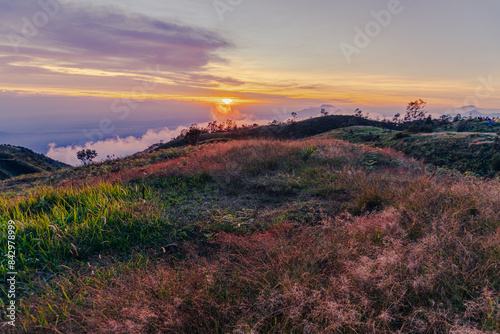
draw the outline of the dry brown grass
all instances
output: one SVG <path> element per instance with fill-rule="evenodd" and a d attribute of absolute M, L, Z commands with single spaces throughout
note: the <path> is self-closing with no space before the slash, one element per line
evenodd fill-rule
<path fill-rule="evenodd" d="M 122 182 L 178 176 L 205 174 L 224 189 L 233 188 L 228 194 L 267 192 L 273 194 L 291 188 L 288 208 L 268 208 L 269 217 L 278 221 L 268 228 L 246 234 L 220 231 L 207 243 L 193 241 L 183 246 L 184 260 L 159 260 L 139 268 L 133 265 L 108 263 L 92 275 L 88 269 L 60 281 L 59 288 L 48 287 L 41 296 L 32 296 L 24 301 L 23 324 L 29 332 L 148 333 L 475 333 L 500 330 L 500 184 L 497 180 L 485 181 L 474 178 L 427 174 L 421 164 L 392 151 L 367 148 L 327 139 L 309 139 L 301 141 L 273 141 L 257 140 L 212 144 L 191 154 L 148 166 L 129 169 L 118 175 Z M 300 202 L 317 198 L 319 214 L 306 221 L 307 211 L 298 217 L 291 212 L 301 212 Z"/>
<path fill-rule="evenodd" d="M 334 219 L 325 217 L 320 225 L 300 227 L 287 223 L 268 231 L 251 236 L 237 236 L 222 232 L 213 243 L 217 250 L 209 254 L 193 245 L 188 246 L 189 260 L 183 264 L 150 266 L 145 270 L 128 270 L 104 284 L 98 280 L 78 279 L 70 284 L 67 292 L 87 307 L 48 295 L 43 301 L 53 305 L 68 304 L 71 317 L 58 327 L 96 333 L 124 333 L 147 332 L 184 333 L 232 332 L 239 333 L 297 332 L 301 333 L 368 332 L 380 333 L 391 332 L 438 333 L 467 328 L 494 329 L 500 325 L 498 301 L 498 271 L 494 267 L 500 264 L 498 257 L 488 251 L 500 247 L 499 234 L 479 238 L 462 230 L 442 219 L 431 222 L 437 231 L 428 233 L 417 241 L 408 241 L 403 215 L 394 208 L 382 212 L 355 217 L 348 215 Z"/>

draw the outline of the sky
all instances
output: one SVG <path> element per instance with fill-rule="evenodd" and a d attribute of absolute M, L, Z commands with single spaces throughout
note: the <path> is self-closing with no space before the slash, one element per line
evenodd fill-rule
<path fill-rule="evenodd" d="M 64 162 L 77 164 L 75 151 L 84 147 L 96 149 L 101 159 L 108 155 L 123 156 L 142 150 L 161 140 L 167 141 L 191 124 L 231 118 L 242 123 L 264 123 L 274 119 L 284 121 L 295 111 L 300 119 L 316 116 L 323 107 L 333 114 L 352 114 L 357 107 L 374 117 L 389 117 L 404 111 L 407 103 L 421 98 L 428 102 L 428 111 L 435 115 L 454 112 L 467 105 L 486 113 L 500 112 L 500 44 L 498 40 L 500 3 L 496 0 L 471 1 L 467 0 L 187 0 L 79 0 L 0 0 L 0 143 L 24 146 Z M 222 99 L 233 100 L 228 106 Z"/>

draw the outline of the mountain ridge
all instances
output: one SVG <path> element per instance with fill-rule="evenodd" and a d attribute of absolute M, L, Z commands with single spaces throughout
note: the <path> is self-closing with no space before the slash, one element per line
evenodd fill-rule
<path fill-rule="evenodd" d="M 0 180 L 4 180 L 21 175 L 38 173 L 48 171 L 53 171 L 57 169 L 70 166 L 66 164 L 52 159 L 41 154 L 36 153 L 29 149 L 24 147 L 2 144 L 0 147 Z"/>

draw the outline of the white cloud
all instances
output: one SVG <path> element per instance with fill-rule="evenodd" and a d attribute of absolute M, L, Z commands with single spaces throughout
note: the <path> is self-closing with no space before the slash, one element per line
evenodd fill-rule
<path fill-rule="evenodd" d="M 77 146 L 56 147 L 55 143 L 49 144 L 50 148 L 46 155 L 51 158 L 75 166 L 82 164 L 76 157 L 77 152 L 83 149 L 90 149 L 94 150 L 99 154 L 95 161 L 100 161 L 105 160 L 107 156 L 123 157 L 128 156 L 146 149 L 152 145 L 158 143 L 162 140 L 166 142 L 180 133 L 185 127 L 181 126 L 174 130 L 167 128 L 156 130 L 149 129 L 141 138 L 131 136 L 123 138 L 119 137 L 111 138 L 102 141 L 92 142 L 88 142 L 83 146 L 75 145 Z"/>

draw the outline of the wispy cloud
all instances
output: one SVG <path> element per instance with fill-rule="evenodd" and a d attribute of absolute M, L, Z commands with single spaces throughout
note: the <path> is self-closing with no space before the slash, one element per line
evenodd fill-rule
<path fill-rule="evenodd" d="M 213 61 L 222 61 L 214 52 L 221 48 L 230 47 L 232 44 L 215 32 L 205 29 L 187 25 L 174 20 L 153 18 L 142 14 L 128 13 L 114 6 L 95 6 L 70 3 L 63 5 L 54 0 L 58 7 L 57 11 L 53 9 L 53 17 L 49 17 L 45 25 L 37 27 L 36 22 L 32 17 L 38 12 L 44 12 L 38 1 L 32 0 L 18 1 L 0 0 L 0 21 L 0 34 L 5 37 L 0 46 L 0 53 L 12 54 L 16 51 L 8 37 L 14 34 L 25 37 L 30 22 L 35 27 L 36 33 L 32 31 L 28 39 L 16 46 L 19 54 L 27 57 L 49 59 L 55 62 L 63 63 L 68 67 L 88 68 L 108 70 L 137 70 L 151 64 L 159 64 L 166 70 L 191 70 L 198 69 Z"/>
<path fill-rule="evenodd" d="M 168 95 L 174 98 L 182 96 L 209 96 L 214 94 L 211 90 L 229 86 L 239 86 L 245 83 L 224 74 L 220 76 L 207 74 L 207 66 L 213 64 L 227 64 L 227 60 L 220 56 L 223 51 L 234 48 L 234 44 L 215 30 L 204 28 L 172 18 L 156 18 L 146 15 L 123 10 L 116 6 L 99 6 L 86 2 L 71 2 L 59 0 L 28 0 L 16 2 L 0 0 L 0 82 L 5 88 L 38 91 L 50 91 L 72 95 L 81 95 L 82 91 L 119 95 L 127 92 L 146 76 L 150 76 L 148 68 L 158 68 L 154 75 L 158 86 L 154 93 Z M 40 3 L 51 4 L 51 12 L 47 11 Z"/>

